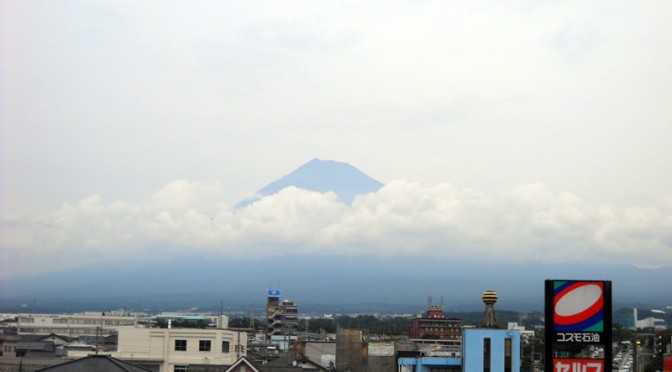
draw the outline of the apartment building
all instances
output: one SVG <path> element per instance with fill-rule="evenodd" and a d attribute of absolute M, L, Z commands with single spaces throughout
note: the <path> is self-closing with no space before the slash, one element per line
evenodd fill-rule
<path fill-rule="evenodd" d="M 18 335 L 25 334 L 45 335 L 54 334 L 71 337 L 99 335 L 108 335 L 113 334 L 116 329 L 127 327 L 134 327 L 137 323 L 135 316 L 111 315 L 104 313 L 85 313 L 83 314 L 19 314 L 17 318 L 16 326 Z"/>
<path fill-rule="evenodd" d="M 217 365 L 232 365 L 240 357 L 246 355 L 247 347 L 247 334 L 242 331 L 236 331 L 224 329 L 159 328 L 119 328 L 117 352 L 113 353 L 114 357 L 143 367 L 158 372 L 186 372 L 192 366 Z"/>

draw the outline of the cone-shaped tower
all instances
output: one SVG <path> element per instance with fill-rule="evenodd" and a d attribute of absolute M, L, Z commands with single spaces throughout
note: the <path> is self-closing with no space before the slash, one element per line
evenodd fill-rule
<path fill-rule="evenodd" d="M 498 328 L 497 324 L 496 315 L 494 308 L 494 304 L 496 303 L 497 299 L 497 295 L 495 291 L 490 290 L 484 292 L 482 298 L 483 301 L 486 306 L 482 324 L 482 328 Z"/>

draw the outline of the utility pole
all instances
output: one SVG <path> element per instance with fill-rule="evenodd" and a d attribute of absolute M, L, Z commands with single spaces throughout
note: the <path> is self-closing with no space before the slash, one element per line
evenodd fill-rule
<path fill-rule="evenodd" d="M 535 370 L 534 351 L 534 340 L 530 340 L 531 346 L 531 352 L 530 367 L 531 371 L 534 372 Z"/>
<path fill-rule="evenodd" d="M 253 331 L 255 334 L 256 336 L 255 323 L 255 316 L 254 303 L 250 304 L 250 321 L 249 326 Z"/>
<path fill-rule="evenodd" d="M 96 329 L 96 338 L 95 351 L 95 355 L 98 355 L 99 349 L 99 341 L 100 337 L 99 333 L 101 333 L 101 331 L 100 326 L 97 326 Z"/>
<path fill-rule="evenodd" d="M 220 312 L 218 322 L 218 328 L 222 329 L 223 327 L 223 301 L 220 301 Z"/>
<path fill-rule="evenodd" d="M 636 340 L 635 341 L 633 344 L 633 370 L 634 372 L 638 372 L 638 348 L 640 344 L 640 341 Z"/>
<path fill-rule="evenodd" d="M 236 354 L 236 358 L 237 360 L 240 359 L 240 355 L 242 346 L 240 344 L 240 331 L 237 332 L 237 337 Z"/>

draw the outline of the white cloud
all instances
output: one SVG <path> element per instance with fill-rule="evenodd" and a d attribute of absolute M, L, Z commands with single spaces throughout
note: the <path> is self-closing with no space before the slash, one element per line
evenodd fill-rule
<path fill-rule="evenodd" d="M 321 194 L 291 187 L 238 210 L 221 201 L 221 184 L 180 180 L 171 183 L 157 192 L 146 203 L 105 202 L 99 194 L 91 196 L 74 205 L 64 205 L 57 211 L 35 218 L 23 220 L 5 217 L 2 250 L 5 275 L 17 275 L 28 270 L 44 271 L 63 265 L 70 266 L 113 258 L 142 257 L 153 254 L 170 255 L 186 249 L 193 254 L 215 254 L 220 256 L 255 257 L 259 255 L 312 254 L 369 254 L 386 256 L 423 255 L 441 258 L 456 257 L 525 262 L 563 262 L 594 261 L 652 266 L 672 265 L 672 211 L 646 207 L 616 208 L 593 205 L 570 193 L 556 191 L 540 183 L 519 186 L 504 195 L 492 196 L 473 190 L 461 190 L 449 184 L 426 186 L 402 180 L 392 182 L 375 193 L 359 196 L 351 206 L 338 203 L 334 193 Z"/>
<path fill-rule="evenodd" d="M 325 252 L 350 254 L 470 256 L 502 260 L 570 260 L 580 258 L 651 266 L 670 264 L 672 196 L 671 87 L 672 36 L 670 2 L 527 2 L 512 4 L 496 1 L 344 2 L 123 2 L 28 2 L 0 2 L 0 131 L 0 206 L 3 212 L 1 258 L 7 274 L 75 265 L 104 258 L 185 250 L 236 255 Z M 377 193 L 361 197 L 350 207 L 337 204 L 333 196 L 290 189 L 237 211 L 230 205 L 313 156 L 351 162 L 388 185 Z M 156 190 L 174 178 L 220 180 L 203 183 L 176 181 Z M 430 186 L 392 179 L 416 179 Z"/>

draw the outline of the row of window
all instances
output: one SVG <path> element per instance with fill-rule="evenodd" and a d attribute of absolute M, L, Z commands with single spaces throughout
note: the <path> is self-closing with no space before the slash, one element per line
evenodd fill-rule
<path fill-rule="evenodd" d="M 114 325 L 118 326 L 125 325 L 133 325 L 136 323 L 132 320 L 95 319 L 78 319 L 62 318 L 58 318 L 51 321 L 55 324 L 74 324 L 97 325 Z"/>
<path fill-rule="evenodd" d="M 95 319 L 97 318 L 89 319 L 65 318 L 52 318 L 51 322 L 55 324 L 76 324 L 97 325 L 101 324 L 110 325 L 135 325 L 135 320 L 129 319 Z M 36 323 L 36 318 L 28 317 L 19 317 L 19 323 Z M 41 323 L 45 323 L 47 320 L 47 318 L 38 318 Z"/>
<path fill-rule="evenodd" d="M 203 351 L 207 352 L 212 350 L 211 347 L 211 340 L 199 340 L 199 351 Z M 177 339 L 175 342 L 175 351 L 187 351 L 187 340 Z M 222 349 L 221 349 L 223 353 L 230 353 L 230 341 L 222 341 Z"/>
<path fill-rule="evenodd" d="M 455 329 L 440 327 L 420 327 L 420 330 L 425 331 L 443 331 L 453 333 L 459 333 L 460 331 L 460 329 Z"/>
<path fill-rule="evenodd" d="M 95 335 L 96 331 L 96 328 L 90 327 L 70 327 L 66 329 L 62 328 L 56 328 L 52 327 L 44 328 L 26 328 L 22 327 L 18 329 L 19 333 L 24 334 L 49 334 L 59 332 L 66 332 L 68 336 L 87 335 Z M 113 329 L 99 328 L 99 332 L 103 335 L 109 335 L 113 333 Z"/>

